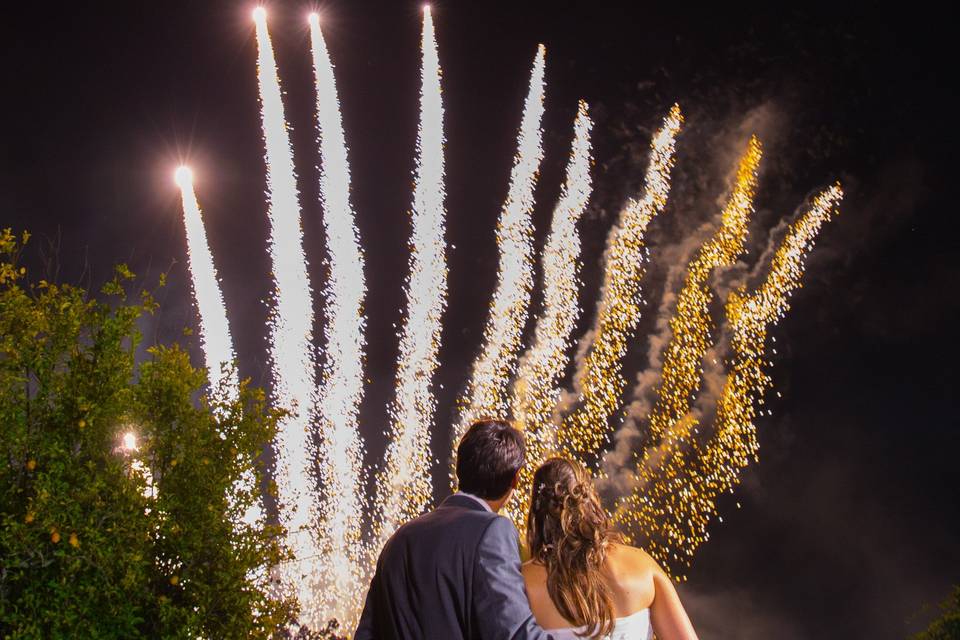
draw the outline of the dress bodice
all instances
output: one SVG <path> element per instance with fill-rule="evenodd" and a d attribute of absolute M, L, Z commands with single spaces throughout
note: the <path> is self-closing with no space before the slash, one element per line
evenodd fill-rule
<path fill-rule="evenodd" d="M 652 636 L 652 629 L 650 619 L 650 610 L 646 607 L 628 616 L 615 619 L 614 631 L 609 636 L 604 636 L 604 640 L 650 640 Z M 577 636 L 577 632 L 583 632 L 585 628 L 567 628 L 552 629 L 546 630 L 556 640 L 582 640 L 581 636 Z"/>

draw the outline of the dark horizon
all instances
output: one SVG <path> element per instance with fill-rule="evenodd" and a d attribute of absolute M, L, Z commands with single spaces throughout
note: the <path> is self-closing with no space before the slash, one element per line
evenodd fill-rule
<path fill-rule="evenodd" d="M 594 121 L 594 196 L 583 223 L 582 335 L 592 321 L 606 236 L 624 200 L 640 188 L 650 135 L 675 101 L 688 118 L 680 139 L 671 202 L 647 235 L 652 262 L 645 283 L 647 305 L 623 371 L 631 381 L 643 369 L 669 266 L 663 259 L 719 211 L 740 146 L 754 130 L 766 145 L 747 260 L 756 261 L 769 231 L 819 189 L 839 178 L 847 191 L 839 216 L 824 227 L 788 316 L 775 329 L 773 416 L 759 418 L 760 462 L 746 470 L 679 591 L 702 638 L 904 638 L 925 625 L 953 584 L 960 584 L 958 422 L 951 409 L 958 349 L 951 330 L 957 325 L 958 231 L 947 175 L 953 146 L 948 21 L 917 10 L 906 16 L 798 9 L 693 13 L 686 7 L 607 9 L 595 3 L 432 3 L 444 76 L 449 288 L 436 390 L 439 402 L 433 442 L 435 496 L 443 496 L 453 407 L 479 343 L 498 264 L 493 231 L 506 190 L 531 59 L 539 42 L 547 45 L 545 150 L 534 215 L 538 251 L 542 246 L 562 180 L 578 98 L 588 100 Z M 170 269 L 159 316 L 145 331 L 147 342 L 182 340 L 182 327 L 197 325 L 191 302 L 179 198 L 171 173 L 181 161 L 190 163 L 220 277 L 242 375 L 268 386 L 265 322 L 270 282 L 251 2 L 219 0 L 65 10 L 39 4 L 20 6 L 2 28 L 8 91 L 2 108 L 7 127 L 0 174 L 0 226 L 33 232 L 27 263 L 39 267 L 38 247 L 59 237 L 59 279 L 100 283 L 121 260 L 149 284 Z M 397 354 L 394 324 L 401 320 L 419 84 L 420 2 L 274 1 L 268 6 L 298 170 L 305 240 L 318 315 L 322 311 L 323 237 L 317 192 L 313 86 L 305 15 L 318 8 L 335 67 L 350 156 L 357 224 L 366 254 L 369 382 L 360 414 L 368 466 L 380 460 Z"/>

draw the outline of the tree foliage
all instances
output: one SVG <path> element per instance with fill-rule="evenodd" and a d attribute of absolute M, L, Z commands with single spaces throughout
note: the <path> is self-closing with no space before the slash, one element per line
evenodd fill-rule
<path fill-rule="evenodd" d="M 960 586 L 954 586 L 951 596 L 941 603 L 942 615 L 931 623 L 927 629 L 913 636 L 911 640 L 960 640 Z"/>
<path fill-rule="evenodd" d="M 134 357 L 141 338 L 137 322 L 158 308 L 149 291 L 133 296 L 133 274 L 122 264 L 97 297 L 78 287 L 41 281 L 30 284 L 18 258 L 28 234 L 17 238 L 8 229 L 0 234 L 0 487 L 0 636 L 7 638 L 61 637 L 80 638 L 227 638 L 270 637 L 296 617 L 294 602 L 274 588 L 269 569 L 290 557 L 280 543 L 282 530 L 262 520 L 245 523 L 244 512 L 260 499 L 262 446 L 273 438 L 281 412 L 269 407 L 262 392 L 243 382 L 237 395 L 222 387 L 208 391 L 205 370 L 192 368 L 187 353 L 177 346 L 152 346 L 142 363 Z M 136 449 L 123 447 L 126 433 L 135 434 Z"/>

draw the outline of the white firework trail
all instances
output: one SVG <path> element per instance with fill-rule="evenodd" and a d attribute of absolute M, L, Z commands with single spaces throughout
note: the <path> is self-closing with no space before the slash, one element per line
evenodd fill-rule
<path fill-rule="evenodd" d="M 329 260 L 329 279 L 324 291 L 326 315 L 324 331 L 326 344 L 321 383 L 317 391 L 316 407 L 320 425 L 320 478 L 323 489 L 318 511 L 322 556 L 318 608 L 349 625 L 355 620 L 357 603 L 365 586 L 362 580 L 364 553 L 361 539 L 364 496 L 363 447 L 358 433 L 357 414 L 363 391 L 365 336 L 363 257 L 350 201 L 350 173 L 333 68 L 321 31 L 317 14 L 311 14 L 309 21 L 317 98 L 317 120 L 321 160 L 320 191 Z"/>
<path fill-rule="evenodd" d="M 430 8 L 424 8 L 422 43 L 422 80 L 412 223 L 412 234 L 409 278 L 406 284 L 407 313 L 402 329 L 396 381 L 396 396 L 390 409 L 391 423 L 385 468 L 377 485 L 378 490 L 373 553 L 378 553 L 383 544 L 399 524 L 422 513 L 430 502 L 432 491 L 430 479 L 430 431 L 435 409 L 432 379 L 438 364 L 437 356 L 441 337 L 441 317 L 446 305 L 447 270 L 444 233 L 445 214 L 443 109 L 441 91 L 441 71 Z"/>
<path fill-rule="evenodd" d="M 315 479 L 309 427 L 312 413 L 312 396 L 315 387 L 312 339 L 313 305 L 302 242 L 301 215 L 294 165 L 283 107 L 280 84 L 264 8 L 258 8 L 253 12 L 258 50 L 258 80 L 265 151 L 268 215 L 270 224 L 269 251 L 275 288 L 273 299 L 274 306 L 269 322 L 269 342 L 273 379 L 273 392 L 278 404 L 292 412 L 280 423 L 275 443 L 277 488 L 280 517 L 287 530 L 287 543 L 298 559 L 284 567 L 286 583 L 297 591 L 302 606 L 306 612 L 315 597 L 314 581 L 319 548 L 310 529 Z"/>
<path fill-rule="evenodd" d="M 544 110 L 545 47 L 540 44 L 535 57 L 518 138 L 518 146 L 510 181 L 510 185 L 497 228 L 497 241 L 500 259 L 497 286 L 492 299 L 480 355 L 475 362 L 453 442 L 455 448 L 468 425 L 477 418 L 507 418 L 508 406 L 506 388 L 514 370 L 522 331 L 526 323 L 533 282 L 533 254 L 531 213 L 534 203 L 534 191 L 543 154 L 541 121 Z"/>
<path fill-rule="evenodd" d="M 175 180 L 181 192 L 185 232 L 187 242 L 188 268 L 191 275 L 194 298 L 199 314 L 199 334 L 204 360 L 212 389 L 223 383 L 230 401 L 237 399 L 239 389 L 238 372 L 234 366 L 235 355 L 225 307 L 212 255 L 210 251 L 199 205 L 194 189 L 192 170 L 183 165 L 175 171 Z M 263 513 L 258 501 L 243 513 L 243 522 L 251 526 L 261 520 Z M 248 489 L 256 483 L 256 475 L 249 471 L 240 481 L 240 488 Z"/>
<path fill-rule="evenodd" d="M 541 259 L 544 294 L 543 310 L 537 321 L 533 343 L 520 361 L 513 398 L 513 412 L 518 425 L 529 432 L 546 427 L 561 392 L 555 385 L 566 364 L 566 353 L 571 341 L 570 337 L 580 313 L 578 302 L 579 286 L 578 274 L 581 245 L 577 225 L 587 205 L 592 188 L 590 172 L 591 162 L 590 132 L 592 123 L 589 117 L 587 104 L 581 100 L 574 126 L 574 140 L 559 201 L 553 215 L 552 225 Z"/>
<path fill-rule="evenodd" d="M 231 366 L 235 358 L 225 307 L 212 255 L 210 251 L 199 205 L 194 191 L 192 171 L 186 165 L 176 169 L 175 178 L 181 194 L 185 231 L 187 243 L 188 269 L 191 275 L 194 298 L 199 314 L 199 338 L 211 386 L 215 387 L 221 382 L 225 382 L 231 399 L 236 397 L 238 390 L 238 377 L 235 369 L 229 369 L 225 380 L 223 368 Z"/>
<path fill-rule="evenodd" d="M 512 410 L 517 426 L 525 430 L 527 449 L 527 465 L 522 469 L 516 497 L 508 507 L 508 513 L 520 529 L 528 508 L 532 472 L 556 447 L 553 413 L 561 394 L 557 384 L 568 362 L 567 353 L 580 311 L 578 300 L 580 287 L 579 274 L 581 245 L 577 226 L 592 192 L 590 131 L 592 126 L 587 103 L 580 100 L 574 127 L 574 138 L 560 197 L 553 215 L 552 225 L 541 258 L 544 294 L 543 309 L 537 321 L 532 345 L 520 360 L 513 391 Z"/>

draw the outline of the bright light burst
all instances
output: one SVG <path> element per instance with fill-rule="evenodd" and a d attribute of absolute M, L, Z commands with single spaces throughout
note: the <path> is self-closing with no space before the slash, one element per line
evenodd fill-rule
<path fill-rule="evenodd" d="M 530 487 L 533 471 L 551 453 L 556 450 L 556 432 L 553 422 L 553 414 L 560 396 L 559 380 L 565 369 L 572 334 L 580 314 L 578 299 L 580 283 L 578 277 L 581 246 L 577 225 L 587 205 L 592 190 L 590 133 L 592 125 L 586 102 L 580 101 L 574 127 L 574 138 L 559 201 L 554 211 L 551 229 L 541 257 L 543 293 L 543 310 L 538 318 L 532 345 L 520 360 L 512 400 L 512 410 L 517 426 L 525 431 L 527 463 L 522 470 L 517 490 L 507 510 L 518 529 L 522 530 L 530 498 Z"/>
<path fill-rule="evenodd" d="M 510 186 L 497 228 L 497 241 L 499 252 L 498 282 L 491 303 L 480 354 L 474 364 L 460 420 L 453 438 L 454 448 L 470 423 L 479 418 L 507 418 L 508 404 L 506 396 L 507 385 L 514 369 L 522 331 L 526 323 L 533 282 L 533 228 L 531 218 L 534 191 L 543 154 L 541 121 L 544 110 L 545 47 L 540 44 L 535 57 L 518 138 L 518 145 L 510 180 Z"/>
<path fill-rule="evenodd" d="M 321 383 L 316 398 L 316 407 L 320 425 L 320 480 L 323 488 L 318 521 L 322 555 L 318 609 L 348 624 L 354 621 L 354 605 L 364 587 L 362 570 L 365 557 L 361 542 L 364 499 L 363 447 L 358 434 L 357 421 L 358 407 L 362 397 L 365 336 L 363 257 L 350 201 L 350 173 L 333 68 L 319 25 L 319 20 L 314 13 L 309 20 L 317 97 L 317 122 L 320 135 L 320 192 L 329 259 L 328 283 L 324 290 L 326 323 L 324 329 L 326 344 Z"/>
<path fill-rule="evenodd" d="M 254 13 L 258 51 L 257 73 L 261 106 L 261 118 L 265 147 L 268 213 L 270 225 L 269 251 L 275 288 L 273 295 L 274 305 L 269 322 L 269 341 L 273 380 L 273 392 L 278 405 L 292 411 L 280 424 L 275 443 L 277 487 L 281 518 L 288 531 L 288 544 L 299 560 L 285 566 L 286 582 L 298 591 L 301 604 L 307 612 L 316 595 L 316 565 L 320 552 L 310 528 L 315 492 L 314 454 L 309 431 L 315 385 L 312 337 L 313 305 L 302 242 L 299 196 L 275 60 L 264 11 L 258 8 Z"/>
<path fill-rule="evenodd" d="M 757 460 L 758 445 L 755 422 L 758 404 L 762 404 L 762 394 L 773 384 L 766 369 L 765 347 L 768 331 L 788 312 L 790 295 L 800 286 L 806 259 L 822 226 L 833 215 L 843 196 L 840 186 L 836 185 L 818 194 L 808 211 L 790 226 L 786 236 L 775 253 L 766 279 L 754 292 L 747 294 L 742 290 L 731 293 L 725 308 L 731 334 L 731 354 L 727 377 L 717 404 L 714 429 L 706 438 L 699 437 L 697 419 L 688 413 L 661 446 L 648 453 L 638 471 L 641 477 L 636 490 L 620 503 L 616 513 L 617 521 L 643 534 L 646 550 L 663 564 L 677 569 L 688 566 L 696 549 L 708 539 L 707 525 L 717 513 L 716 498 L 738 485 L 740 472 L 753 460 Z"/>
<path fill-rule="evenodd" d="M 432 17 L 428 6 L 424 9 L 422 44 L 422 81 L 412 221 L 410 272 L 406 286 L 407 312 L 402 329 L 396 379 L 396 396 L 390 408 L 391 424 L 385 469 L 376 485 L 378 490 L 373 550 L 377 552 L 399 524 L 424 512 L 432 499 L 430 447 L 430 429 L 435 409 L 432 380 L 438 364 L 437 355 L 440 343 L 441 317 L 446 304 L 447 271 L 444 234 L 445 212 L 443 111 L 441 93 L 441 73 Z"/>
<path fill-rule="evenodd" d="M 630 200 L 622 212 L 618 225 L 611 231 L 607 245 L 604 280 L 592 342 L 583 370 L 579 375 L 579 406 L 562 423 L 557 434 L 558 449 L 566 455 L 578 458 L 596 454 L 607 441 L 607 419 L 619 408 L 626 383 L 621 372 L 621 360 L 626 353 L 627 343 L 639 321 L 642 296 L 640 282 L 645 272 L 646 252 L 644 237 L 650 221 L 664 209 L 669 193 L 676 141 L 683 119 L 679 106 L 674 105 L 651 141 L 651 154 L 642 198 Z"/>

